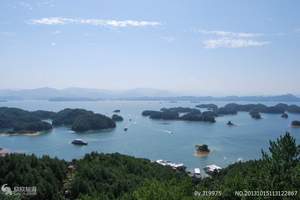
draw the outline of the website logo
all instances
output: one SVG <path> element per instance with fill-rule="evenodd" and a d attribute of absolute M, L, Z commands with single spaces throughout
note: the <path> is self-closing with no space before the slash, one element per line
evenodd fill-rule
<path fill-rule="evenodd" d="M 35 186 L 27 187 L 29 186 L 15 186 L 12 191 L 12 188 L 7 184 L 3 184 L 1 188 L 1 191 L 6 195 L 23 195 L 27 196 L 36 195 L 37 193 L 37 187 Z"/>
<path fill-rule="evenodd" d="M 8 185 L 7 187 L 7 184 L 3 184 L 5 185 L 2 185 L 1 190 L 5 195 L 12 195 L 13 194 L 11 189 Z"/>

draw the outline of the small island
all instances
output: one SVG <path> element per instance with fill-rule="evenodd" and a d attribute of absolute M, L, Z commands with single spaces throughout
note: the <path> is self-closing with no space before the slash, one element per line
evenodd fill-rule
<path fill-rule="evenodd" d="M 195 144 L 196 152 L 196 156 L 201 157 L 207 156 L 210 152 L 210 149 L 209 149 L 207 144 L 203 144 L 199 145 L 200 144 L 196 145 Z"/>
<path fill-rule="evenodd" d="M 229 126 L 234 126 L 234 124 L 230 121 L 228 121 L 227 124 Z"/>
<path fill-rule="evenodd" d="M 299 128 L 300 126 L 300 121 L 295 120 L 294 122 L 293 120 L 291 125 L 294 127 L 295 127 Z"/>
<path fill-rule="evenodd" d="M 261 119 L 261 116 L 259 112 L 257 111 L 253 111 L 249 112 L 249 113 L 253 119 Z"/>
<path fill-rule="evenodd" d="M 76 132 L 83 132 L 93 130 L 91 131 L 97 130 L 113 128 L 117 127 L 116 126 L 115 122 L 110 118 L 104 115 L 95 113 L 91 111 L 89 111 L 82 109 L 73 109 L 67 108 L 55 114 L 52 124 L 55 126 L 63 126 L 61 125 L 71 126 L 71 129 Z"/>
<path fill-rule="evenodd" d="M 208 149 L 208 145 L 204 144 L 200 145 L 196 145 L 196 150 L 200 152 L 210 152 L 209 147 Z"/>
<path fill-rule="evenodd" d="M 116 113 L 120 113 L 122 111 L 119 109 L 117 109 L 112 112 Z"/>
<path fill-rule="evenodd" d="M 283 118 L 287 119 L 288 118 L 288 114 L 286 113 L 284 113 L 280 116 Z"/>
<path fill-rule="evenodd" d="M 112 115 L 112 120 L 116 122 L 119 121 L 123 121 L 124 120 L 122 116 L 115 114 Z"/>

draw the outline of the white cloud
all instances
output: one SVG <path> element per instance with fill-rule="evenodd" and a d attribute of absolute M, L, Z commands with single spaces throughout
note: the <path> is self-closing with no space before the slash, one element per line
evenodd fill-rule
<path fill-rule="evenodd" d="M 73 18 L 53 17 L 50 18 L 48 18 L 34 19 L 29 21 L 30 24 L 51 25 L 55 25 L 76 24 L 83 24 L 97 26 L 119 27 L 138 27 L 153 26 L 157 26 L 162 24 L 160 22 L 152 21 L 146 21 L 126 20 L 115 20 L 95 19 L 91 19 Z"/>
<path fill-rule="evenodd" d="M 34 24 L 51 25 L 61 25 L 69 23 L 72 23 L 71 19 L 67 18 L 64 18 L 54 17 L 52 18 L 48 18 L 34 19 L 29 21 L 30 24 Z"/>
<path fill-rule="evenodd" d="M 265 41 L 257 40 L 258 37 L 261 37 L 265 35 L 261 33 L 241 32 L 234 32 L 215 30 L 202 30 L 198 31 L 202 34 L 208 35 L 211 37 L 202 41 L 204 48 L 240 48 L 253 47 L 257 47 L 264 46 L 270 43 L 269 41 Z"/>
<path fill-rule="evenodd" d="M 221 37 L 223 38 L 211 39 L 203 41 L 203 44 L 205 48 L 240 48 L 253 47 L 264 46 L 270 43 L 267 41 L 257 41 L 249 39 L 235 38 L 227 38 Z"/>
<path fill-rule="evenodd" d="M 51 46 L 56 46 L 56 44 L 57 43 L 53 42 L 52 41 Z"/>
<path fill-rule="evenodd" d="M 238 37 L 247 38 L 263 36 L 265 34 L 260 33 L 256 33 L 242 32 L 231 32 L 227 31 L 211 30 L 213 31 L 209 30 L 199 30 L 200 33 L 205 34 L 213 35 L 217 36 L 226 37 Z"/>

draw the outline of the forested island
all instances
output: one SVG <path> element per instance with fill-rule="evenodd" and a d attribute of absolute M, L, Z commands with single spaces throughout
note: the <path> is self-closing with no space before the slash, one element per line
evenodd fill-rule
<path fill-rule="evenodd" d="M 1 132 L 8 133 L 33 133 L 43 131 L 47 131 L 51 130 L 55 126 L 70 126 L 73 131 L 79 132 L 91 130 L 97 130 L 110 128 L 114 128 L 116 125 L 114 121 L 110 118 L 104 115 L 96 113 L 82 109 L 65 109 L 61 111 L 57 112 L 45 111 L 40 110 L 36 111 L 27 111 L 17 108 L 0 107 L 0 128 Z M 46 121 L 44 120 L 51 120 L 52 124 Z"/>
<path fill-rule="evenodd" d="M 262 118 L 260 113 L 258 111 L 254 110 L 253 110 L 249 112 L 250 116 L 254 119 L 261 119 Z"/>
<path fill-rule="evenodd" d="M 213 111 L 218 115 L 236 114 L 241 111 L 245 112 L 249 112 L 254 111 L 261 113 L 276 114 L 284 114 L 285 112 L 294 113 L 300 113 L 300 106 L 294 105 L 288 105 L 283 103 L 279 103 L 273 106 L 267 106 L 263 104 L 245 104 L 229 103 L 222 107 L 218 107 L 217 105 L 213 104 L 204 104 L 196 105 L 196 107 L 209 109 Z"/>
<path fill-rule="evenodd" d="M 296 127 L 300 127 L 300 121 L 294 120 L 296 121 L 292 121 L 292 126 Z"/>
<path fill-rule="evenodd" d="M 82 109 L 65 109 L 63 110 L 58 112 L 54 115 L 52 124 L 55 126 L 59 126 L 63 125 L 70 126 L 73 131 L 80 132 L 92 130 L 98 130 L 102 129 L 115 128 L 116 126 L 115 122 L 110 118 L 104 115 L 95 113 L 91 111 L 89 111 Z"/>
<path fill-rule="evenodd" d="M 214 113 L 210 111 L 202 112 L 199 110 L 194 108 L 180 107 L 175 107 L 173 108 L 163 108 L 159 111 L 146 110 L 142 112 L 143 117 L 144 116 L 149 116 L 149 118 L 154 119 L 174 120 L 194 121 L 203 121 L 215 123 L 215 115 Z"/>
<path fill-rule="evenodd" d="M 52 118 L 54 114 L 53 112 L 43 111 L 37 111 L 31 112 L 27 111 L 17 108 L 13 108 L 1 107 L 0 110 L 0 129 L 4 130 L 3 131 L 3 132 L 12 133 L 32 133 L 40 131 L 46 131 L 52 129 L 52 125 L 49 123 L 41 120 Z"/>
<path fill-rule="evenodd" d="M 119 121 L 123 121 L 124 120 L 122 116 L 115 114 L 112 115 L 112 120 L 116 122 Z"/>
<path fill-rule="evenodd" d="M 282 118 L 288 118 L 288 114 L 285 112 L 294 113 L 300 113 L 300 106 L 294 105 L 289 105 L 281 103 L 277 104 L 274 106 L 267 106 L 263 104 L 246 104 L 242 105 L 234 103 L 229 103 L 222 107 L 218 107 L 217 105 L 213 104 L 200 104 L 195 106 L 195 107 L 204 109 L 208 110 L 202 112 L 198 109 L 186 107 L 160 108 L 160 111 L 148 110 L 143 111 L 142 114 L 143 116 L 147 116 L 151 119 L 175 120 L 194 121 L 215 122 L 215 117 L 226 115 L 235 115 L 239 112 L 249 112 L 250 116 L 254 119 L 262 119 L 261 113 L 272 114 L 281 114 Z"/>
<path fill-rule="evenodd" d="M 261 159 L 234 163 L 209 177 L 196 180 L 188 176 L 186 172 L 177 171 L 167 166 L 162 166 L 149 160 L 122 155 L 117 153 L 111 154 L 94 153 L 86 154 L 83 159 L 73 160 L 69 162 L 46 156 L 38 157 L 34 155 L 14 154 L 9 154 L 0 158 L 0 185 L 6 184 L 12 188 L 15 186 L 37 186 L 37 194 L 32 196 L 26 196 L 26 199 L 38 200 L 42 199 L 55 200 L 60 199 L 99 200 L 151 200 L 155 199 L 166 200 L 178 200 L 209 199 L 213 200 L 236 199 L 253 199 L 253 197 L 239 197 L 234 192 L 247 190 L 254 191 L 292 191 L 287 196 L 275 197 L 271 197 L 276 199 L 300 199 L 300 147 L 288 132 L 275 141 L 270 141 L 270 145 L 268 153 L 263 150 Z M 7 196 L 0 192 L 0 199 L 13 199 L 17 200 L 24 199 L 19 194 Z M 199 195 L 204 191 L 220 191 L 217 195 L 213 196 Z M 267 199 L 272 198 L 267 196 L 254 198 L 257 199 Z"/>
<path fill-rule="evenodd" d="M 208 145 L 204 144 L 200 144 L 202 145 L 197 145 L 195 146 L 197 151 L 202 152 L 210 152 L 210 148 L 209 150 Z"/>

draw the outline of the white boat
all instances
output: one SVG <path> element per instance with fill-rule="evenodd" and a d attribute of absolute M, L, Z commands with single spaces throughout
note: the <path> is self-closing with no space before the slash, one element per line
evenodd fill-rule
<path fill-rule="evenodd" d="M 185 166 L 183 163 L 172 163 L 171 161 L 165 160 L 156 160 L 155 162 L 163 166 L 168 166 L 174 169 L 179 170 L 185 170 L 186 167 Z"/>
<path fill-rule="evenodd" d="M 193 176 L 196 178 L 201 178 L 201 172 L 200 168 L 195 168 L 194 171 Z"/>
<path fill-rule="evenodd" d="M 85 145 L 89 144 L 81 139 L 76 139 L 72 141 L 72 144 L 79 145 Z"/>
<path fill-rule="evenodd" d="M 207 165 L 204 169 L 206 173 L 210 174 L 215 172 L 219 172 L 222 168 L 221 167 L 214 164 L 210 165 Z"/>

